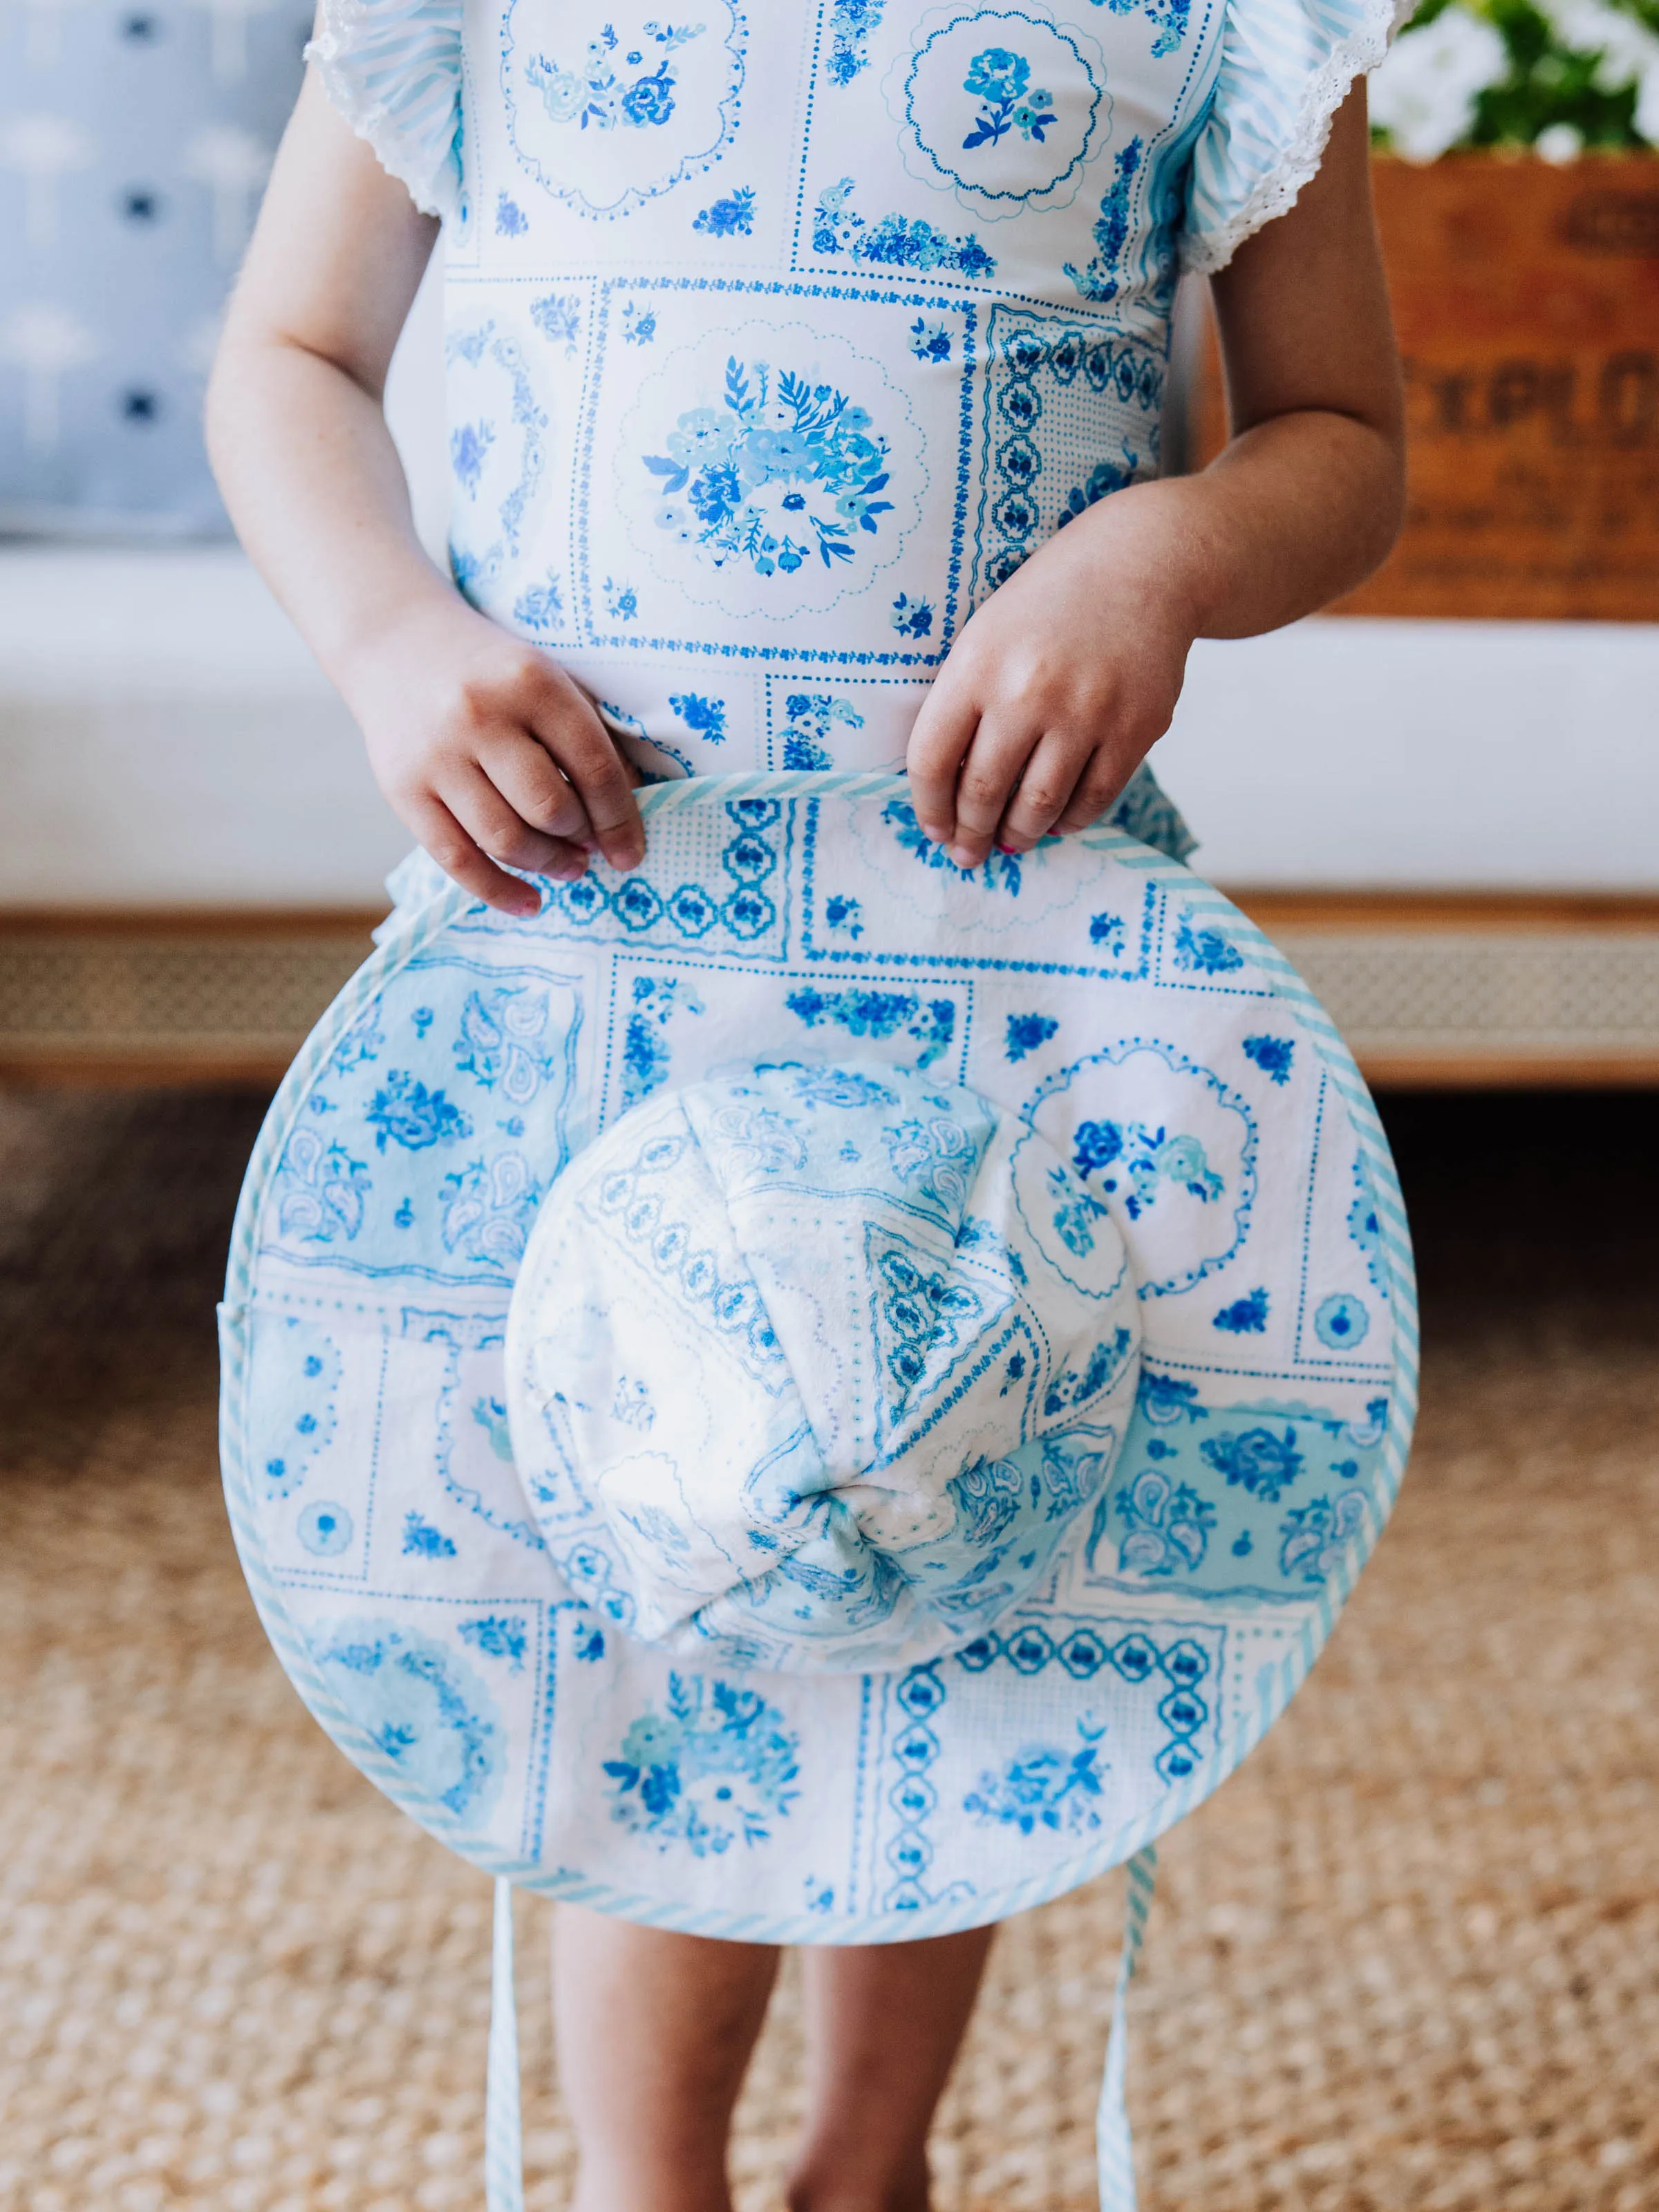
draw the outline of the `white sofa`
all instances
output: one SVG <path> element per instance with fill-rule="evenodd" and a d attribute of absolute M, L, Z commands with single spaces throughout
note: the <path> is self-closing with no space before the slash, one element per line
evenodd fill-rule
<path fill-rule="evenodd" d="M 1397 927 L 1410 908 L 1418 956 L 1434 914 L 1419 895 L 1456 895 L 1490 954 L 1495 925 L 1526 929 L 1534 971 L 1543 923 L 1581 935 L 1584 922 L 1659 941 L 1659 627 L 1313 619 L 1264 639 L 1196 647 L 1180 714 L 1153 762 L 1201 839 L 1200 866 L 1256 903 L 1304 956 L 1312 925 L 1297 896 L 1337 895 L 1351 933 Z M 57 917 L 65 926 L 200 927 L 222 938 L 239 922 L 370 912 L 406 839 L 374 789 L 349 718 L 244 557 L 232 547 L 138 551 L 14 545 L 0 549 L 0 909 L 37 949 Z M 441 544 L 445 485 L 436 287 L 427 287 L 400 347 L 389 399 L 424 537 Z M 1659 1073 L 1659 968 L 1650 1006 L 1644 969 L 1625 1015 L 1578 1040 L 1590 1063 L 1610 1050 Z M 8 1018 L 27 1026 L 59 986 L 37 964 L 23 1016 L 7 1014 L 0 975 L 0 1063 Z M 1580 988 L 1556 975 L 1546 1029 L 1570 1057 L 1576 1048 L 1559 1019 Z M 1534 973 L 1527 1019 L 1538 1032 L 1542 1002 Z M 1334 927 L 1329 896 L 1318 908 L 1328 939 Z"/>
<path fill-rule="evenodd" d="M 1225 885 L 1281 888 L 1659 892 L 1659 628 L 1315 619 L 1261 640 L 1197 647 L 1175 726 L 1153 761 L 1202 840 L 1202 866 Z M 369 907 L 406 839 L 374 790 L 349 719 L 242 555 L 228 547 L 133 553 L 78 548 L 0 549 L 0 908 Z"/>

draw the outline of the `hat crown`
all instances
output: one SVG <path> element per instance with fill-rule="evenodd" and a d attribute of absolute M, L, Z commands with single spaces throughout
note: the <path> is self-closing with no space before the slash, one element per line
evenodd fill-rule
<path fill-rule="evenodd" d="M 534 1229 L 512 1302 L 507 1366 L 515 1459 L 556 1565 L 642 1640 L 682 1651 L 716 1645 L 726 1662 L 842 1671 L 910 1662 L 968 1642 L 1032 1587 L 1108 1477 L 1134 1396 L 1140 1338 L 1139 1301 L 1124 1246 L 1109 1215 L 1042 1138 L 974 1092 L 886 1064 L 754 1065 L 651 1100 L 612 1126 L 558 1178 Z"/>

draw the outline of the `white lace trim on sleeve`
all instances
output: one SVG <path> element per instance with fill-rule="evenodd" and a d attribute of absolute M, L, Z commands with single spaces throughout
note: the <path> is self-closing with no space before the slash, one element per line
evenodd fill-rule
<path fill-rule="evenodd" d="M 444 217 L 456 211 L 462 180 L 459 158 L 462 0 L 323 0 L 316 33 L 307 50 L 333 106 L 374 151 L 384 169 L 404 185 L 420 212 Z"/>
<path fill-rule="evenodd" d="M 1231 0 L 1214 103 L 1196 149 L 1181 257 L 1182 269 L 1203 275 L 1221 270 L 1248 237 L 1289 210 L 1321 166 L 1334 115 L 1356 81 L 1381 64 L 1395 31 L 1411 12 L 1415 0 Z"/>

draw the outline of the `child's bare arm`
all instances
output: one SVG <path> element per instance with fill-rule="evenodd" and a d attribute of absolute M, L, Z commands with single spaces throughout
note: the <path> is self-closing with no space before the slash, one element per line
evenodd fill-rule
<path fill-rule="evenodd" d="M 910 740 L 908 763 L 919 821 L 963 866 L 977 866 L 995 842 L 1024 851 L 1049 831 L 1080 830 L 1103 812 L 1172 717 L 1194 639 L 1249 635 L 1297 618 L 1358 583 L 1386 554 L 1398 530 L 1403 496 L 1403 439 L 1398 368 L 1370 202 L 1364 86 L 1336 116 L 1324 165 L 1291 210 L 1251 237 L 1213 283 L 1236 435 L 1202 475 L 1136 485 L 1099 501 L 1042 546 L 964 626 L 921 712 Z"/>
<path fill-rule="evenodd" d="M 534 912 L 537 895 L 496 864 L 566 877 L 580 872 L 593 844 L 617 867 L 633 866 L 644 849 L 630 775 L 589 700 L 553 662 L 473 611 L 423 554 L 413 532 L 405 481 L 380 410 L 386 369 L 438 232 L 329 105 L 313 73 L 283 142 L 248 259 L 230 308 L 207 404 L 212 461 L 241 538 L 362 726 L 378 781 L 401 818 L 443 867 L 468 890 L 507 911 Z"/>

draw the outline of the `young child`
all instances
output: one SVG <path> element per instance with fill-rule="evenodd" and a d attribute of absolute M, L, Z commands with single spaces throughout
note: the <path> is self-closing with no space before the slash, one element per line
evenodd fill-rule
<path fill-rule="evenodd" d="M 324 0 L 313 63 L 228 318 L 208 409 L 213 460 L 241 538 L 359 721 L 387 800 L 443 870 L 505 915 L 536 912 L 535 876 L 574 882 L 595 854 L 627 871 L 645 851 L 634 790 L 642 774 L 906 763 L 920 830 L 963 870 L 1091 824 L 1112 809 L 1171 718 L 1193 640 L 1245 636 L 1297 618 L 1358 582 L 1389 548 L 1402 507 L 1401 395 L 1367 188 L 1364 72 L 1382 55 L 1389 0 L 991 0 L 975 13 L 921 9 L 921 0 L 783 0 L 765 19 L 708 0 L 683 21 L 545 0 Z M 557 1942 L 558 2060 L 581 2152 L 578 2212 L 722 2212 L 731 2111 L 773 1985 L 775 1949 L 641 1927 L 563 1905 Z M 812 2100 L 789 2193 L 795 2212 L 926 2212 L 927 2128 L 971 2009 L 992 1930 L 805 1954 Z M 390 356 L 440 229 L 446 231 L 453 575 L 422 555 L 380 402 Z M 1201 476 L 1159 478 L 1158 442 L 1176 261 L 1212 276 L 1234 435 Z"/>

